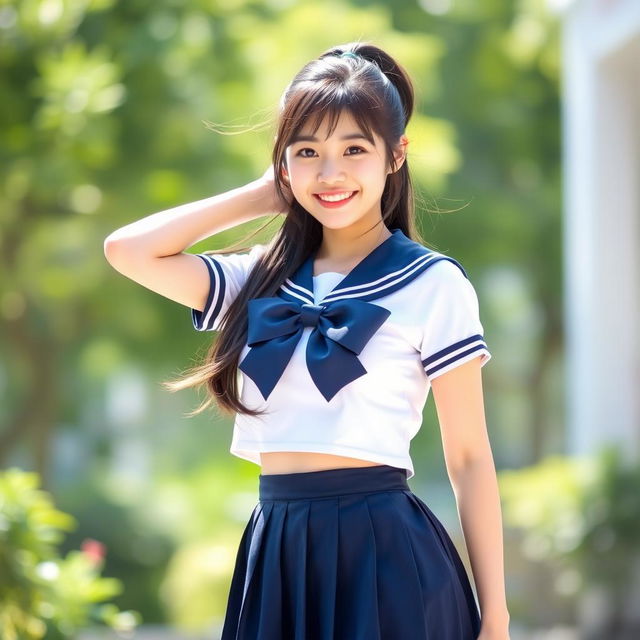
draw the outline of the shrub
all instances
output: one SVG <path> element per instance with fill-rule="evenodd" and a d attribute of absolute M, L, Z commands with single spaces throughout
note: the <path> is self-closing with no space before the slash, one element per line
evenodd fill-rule
<path fill-rule="evenodd" d="M 105 547 L 99 541 L 86 539 L 79 550 L 72 550 L 64 558 L 60 557 L 57 547 L 64 537 L 64 532 L 74 530 L 77 525 L 75 518 L 55 508 L 49 494 L 38 488 L 40 479 L 37 473 L 11 468 L 0 473 L 0 636 L 5 640 L 71 639 L 81 628 L 95 624 L 106 625 L 117 631 L 130 631 L 140 622 L 140 615 L 134 611 L 120 611 L 117 606 L 105 601 L 123 591 L 120 580 L 99 576 L 104 565 Z"/>

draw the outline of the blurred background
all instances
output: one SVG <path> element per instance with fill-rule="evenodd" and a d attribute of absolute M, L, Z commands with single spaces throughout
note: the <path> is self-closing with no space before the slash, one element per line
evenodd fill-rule
<path fill-rule="evenodd" d="M 629 0 L 410 0 L 295 2 L 291 0 L 1 0 L 0 17 L 0 635 L 3 639 L 218 638 L 237 546 L 257 496 L 259 467 L 230 455 L 231 422 L 214 414 L 185 417 L 202 400 L 189 391 L 171 394 L 160 385 L 202 358 L 214 334 L 193 331 L 189 310 L 119 275 L 105 260 L 102 241 L 113 230 L 153 212 L 234 188 L 261 175 L 270 163 L 271 123 L 282 91 L 301 66 L 329 46 L 362 38 L 386 48 L 410 71 L 417 91 L 417 110 L 409 126 L 409 165 L 419 194 L 419 228 L 430 246 L 461 260 L 475 285 L 492 362 L 483 372 L 487 421 L 503 499 L 507 590 L 513 639 L 628 639 L 640 637 L 640 343 L 639 338 L 640 2 Z M 429 397 L 421 430 L 411 444 L 417 474 L 409 483 L 445 524 L 469 568 L 452 490 L 446 476 L 434 403 Z M 263 218 L 193 246 L 192 252 L 229 245 L 263 222 Z M 228 132 L 256 127 L 239 135 L 219 135 L 209 125 L 212 121 Z"/>

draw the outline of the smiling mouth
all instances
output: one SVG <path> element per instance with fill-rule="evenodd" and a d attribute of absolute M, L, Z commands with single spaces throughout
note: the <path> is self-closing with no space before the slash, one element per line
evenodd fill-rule
<path fill-rule="evenodd" d="M 357 192 L 358 191 L 346 191 L 342 192 L 338 192 L 331 194 L 327 193 L 323 194 L 313 194 L 318 201 L 324 205 L 336 205 L 350 201 Z"/>

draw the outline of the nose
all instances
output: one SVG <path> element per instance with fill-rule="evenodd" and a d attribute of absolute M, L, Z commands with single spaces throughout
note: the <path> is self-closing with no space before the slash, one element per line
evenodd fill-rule
<path fill-rule="evenodd" d="M 333 183 L 337 181 L 343 182 L 345 178 L 345 174 L 341 167 L 339 162 L 332 161 L 328 161 L 323 164 L 320 172 L 318 176 L 318 182 Z"/>

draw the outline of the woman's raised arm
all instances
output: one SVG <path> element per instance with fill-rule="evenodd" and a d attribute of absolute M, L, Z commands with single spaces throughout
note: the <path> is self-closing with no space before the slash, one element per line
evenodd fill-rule
<path fill-rule="evenodd" d="M 104 240 L 104 253 L 107 260 L 117 271 L 145 287 L 170 299 L 195 309 L 204 309 L 210 286 L 209 274 L 201 259 L 183 251 L 205 238 L 264 215 L 279 212 L 268 170 L 262 177 L 245 185 L 211 197 L 178 206 L 152 214 L 115 230 Z"/>

